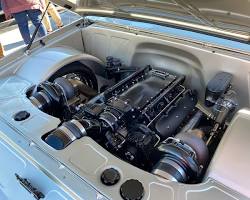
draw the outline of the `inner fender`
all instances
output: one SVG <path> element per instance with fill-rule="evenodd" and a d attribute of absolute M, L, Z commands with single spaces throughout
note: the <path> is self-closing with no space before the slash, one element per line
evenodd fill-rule
<path fill-rule="evenodd" d="M 21 67 L 16 71 L 16 75 L 25 79 L 33 83 L 34 84 L 38 84 L 46 80 L 50 77 L 57 71 L 63 67 L 69 64 L 77 61 L 83 63 L 87 67 L 91 69 L 96 74 L 101 76 L 105 76 L 104 69 L 104 63 L 99 59 L 93 56 L 81 52 L 76 50 L 69 47 L 57 47 L 53 48 L 48 48 L 35 54 L 30 55 Z"/>

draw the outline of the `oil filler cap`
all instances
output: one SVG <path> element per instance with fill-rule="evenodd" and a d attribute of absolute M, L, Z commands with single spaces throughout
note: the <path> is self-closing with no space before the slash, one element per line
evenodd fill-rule
<path fill-rule="evenodd" d="M 114 168 L 111 168 L 104 170 L 101 175 L 101 180 L 104 185 L 110 186 L 114 185 L 120 180 L 120 176 L 119 172 L 115 169 Z"/>
<path fill-rule="evenodd" d="M 144 189 L 142 183 L 139 181 L 134 179 L 130 179 L 123 183 L 120 188 L 120 193 L 123 199 L 126 200 L 141 200 L 144 194 Z"/>
<path fill-rule="evenodd" d="M 17 113 L 14 115 L 14 120 L 17 121 L 22 121 L 26 119 L 30 116 L 30 113 L 26 111 L 21 111 Z"/>

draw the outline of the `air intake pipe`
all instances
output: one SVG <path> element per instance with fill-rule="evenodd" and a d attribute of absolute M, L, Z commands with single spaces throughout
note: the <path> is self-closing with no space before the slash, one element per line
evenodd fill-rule
<path fill-rule="evenodd" d="M 100 126 L 99 122 L 95 120 L 91 120 L 83 119 L 78 121 L 78 120 L 73 119 L 73 120 L 64 123 L 58 128 L 52 132 L 47 135 L 44 139 L 45 142 L 52 147 L 57 150 L 61 150 L 65 148 L 74 141 L 78 139 L 87 135 L 92 135 L 98 133 L 100 133 Z"/>

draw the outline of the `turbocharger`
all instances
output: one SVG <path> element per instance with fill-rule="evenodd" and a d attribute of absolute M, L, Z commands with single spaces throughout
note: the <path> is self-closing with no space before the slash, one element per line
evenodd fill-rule
<path fill-rule="evenodd" d="M 61 77 L 56 79 L 55 79 L 53 83 L 48 81 L 46 81 L 42 83 L 37 86 L 36 90 L 29 98 L 32 104 L 39 108 L 41 110 L 49 114 L 61 113 L 61 108 L 66 106 L 67 107 L 71 104 L 76 102 L 80 100 L 81 99 L 76 99 L 80 94 L 84 95 L 87 99 L 94 97 L 97 93 L 91 88 L 86 85 L 82 82 L 78 80 L 74 79 L 68 79 Z"/>
<path fill-rule="evenodd" d="M 208 149 L 203 139 L 205 133 L 200 130 L 194 130 L 186 132 L 182 132 L 178 134 L 173 138 L 169 138 L 159 145 L 158 150 L 162 154 L 161 158 L 155 166 L 152 173 L 160 177 L 173 181 L 185 183 L 189 181 L 190 177 L 198 178 L 202 172 L 202 170 L 207 164 L 209 158 L 209 154 Z"/>

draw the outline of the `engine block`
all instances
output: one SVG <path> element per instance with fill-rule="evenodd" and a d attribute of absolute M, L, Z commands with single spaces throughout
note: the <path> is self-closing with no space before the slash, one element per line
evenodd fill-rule
<path fill-rule="evenodd" d="M 153 69 L 148 66 L 137 71 L 102 93 L 96 96 L 86 103 L 77 107 L 76 112 L 71 120 L 63 123 L 59 128 L 43 136 L 44 141 L 52 147 L 58 150 L 64 149 L 73 142 L 78 139 L 87 135 L 110 152 L 120 158 L 138 167 L 151 172 L 156 175 L 171 180 L 182 182 L 188 182 L 192 178 L 196 178 L 200 176 L 209 159 L 208 147 L 205 142 L 206 138 L 209 138 L 209 144 L 213 137 L 213 131 L 217 132 L 218 127 L 222 125 L 209 120 L 196 106 L 198 101 L 196 92 L 184 86 L 185 76 L 179 75 L 174 75 L 167 72 Z M 87 88 L 77 82 L 77 88 Z M 212 136 L 205 135 L 208 133 Z"/>
<path fill-rule="evenodd" d="M 194 108 L 197 102 L 196 94 L 190 90 L 185 88 L 182 84 L 184 80 L 184 76 L 178 77 L 162 71 L 153 70 L 149 67 L 147 67 L 135 73 L 118 84 L 104 92 L 103 97 L 96 98 L 84 106 L 80 115 L 78 114 L 76 118 L 80 119 L 88 117 L 93 118 L 98 117 L 109 126 L 112 132 L 118 132 L 124 138 L 128 133 L 130 128 L 132 128 L 137 124 L 143 125 L 152 131 L 156 132 L 156 136 L 158 140 L 165 139 L 170 136 L 174 136 L 175 132 L 185 118 Z M 101 103 L 95 103 L 99 101 Z"/>

